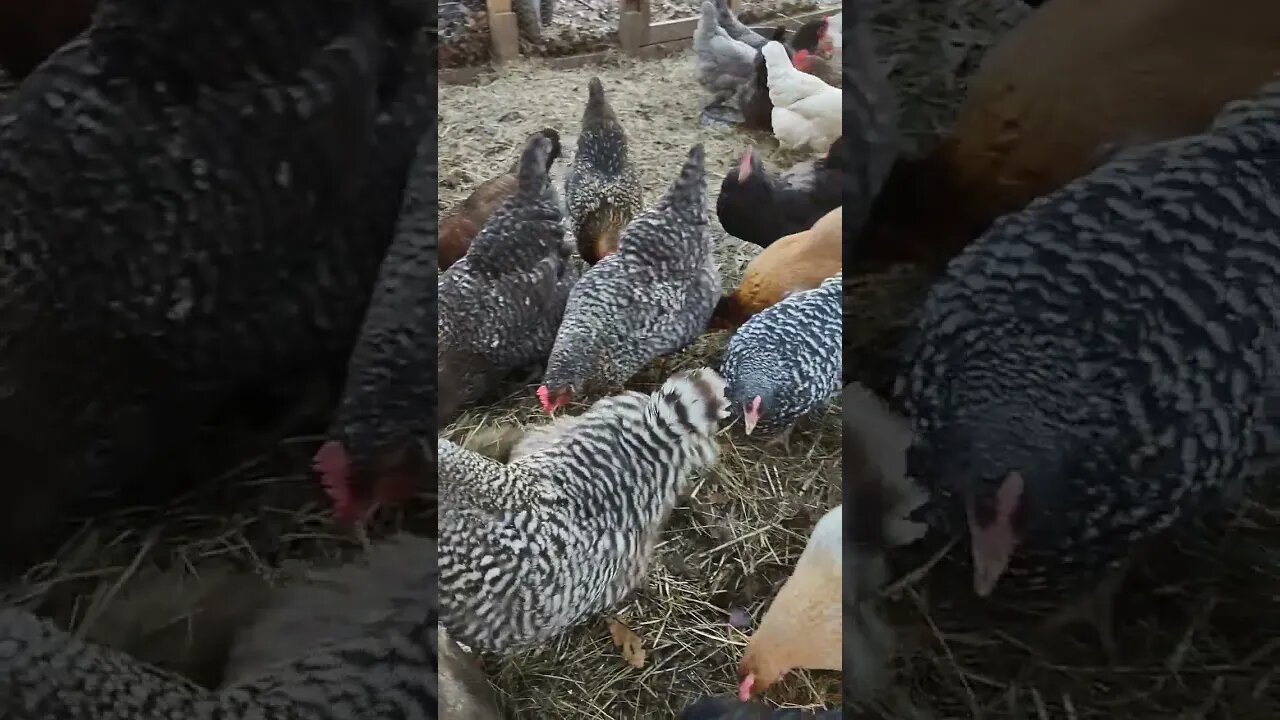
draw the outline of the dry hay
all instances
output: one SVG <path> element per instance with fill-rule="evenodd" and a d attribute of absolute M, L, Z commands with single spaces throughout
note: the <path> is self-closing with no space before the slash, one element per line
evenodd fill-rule
<path fill-rule="evenodd" d="M 744 608 L 755 621 L 792 568 L 818 518 L 840 500 L 838 407 L 818 422 L 801 425 L 786 452 L 745 436 L 737 425 L 721 433 L 722 460 L 716 469 L 696 483 L 691 495 L 673 515 L 645 587 L 616 612 L 644 641 L 647 658 L 641 670 L 630 667 L 612 644 L 603 619 L 592 622 L 537 650 L 487 662 L 498 692 L 519 717 L 551 717 L 568 719 L 667 718 L 699 695 L 733 693 L 736 681 L 735 667 L 745 643 L 744 633 L 729 626 L 730 611 Z M 724 235 L 714 217 L 714 202 L 722 176 L 748 144 L 758 145 L 771 167 L 788 167 L 796 158 L 778 152 L 775 140 L 701 128 L 696 121 L 705 96 L 692 77 L 692 55 L 687 53 L 666 60 L 639 63 L 621 60 L 604 67 L 558 71 L 530 62 L 508 67 L 491 85 L 442 87 L 440 95 L 440 201 L 442 213 L 465 196 L 475 184 L 506 169 L 530 133 L 549 126 L 561 132 L 564 154 L 555 172 L 559 184 L 572 157 L 589 78 L 599 76 L 629 138 L 629 154 L 640 174 L 650 205 L 676 175 L 691 145 L 702 142 L 706 150 L 709 200 L 714 231 L 721 236 L 719 254 L 727 286 L 734 285 L 757 248 Z M 509 396 L 463 414 L 445 433 L 462 440 L 498 427 L 524 427 L 545 422 L 530 386 L 509 388 Z M 674 358 L 659 361 L 628 384 L 637 390 L 651 390 L 676 369 L 717 364 L 728 334 L 714 332 Z M 796 674 L 769 695 L 779 703 L 807 707 L 838 702 L 840 680 L 831 673 Z"/>

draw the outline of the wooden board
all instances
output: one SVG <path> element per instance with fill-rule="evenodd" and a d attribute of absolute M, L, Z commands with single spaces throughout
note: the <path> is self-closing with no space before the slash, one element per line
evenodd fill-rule
<path fill-rule="evenodd" d="M 694 17 L 660 22 L 649 26 L 646 40 L 640 43 L 639 47 L 655 44 L 662 44 L 685 39 L 691 40 L 695 32 L 699 18 Z M 795 30 L 805 23 L 835 14 L 841 11 L 840 6 L 799 14 L 791 17 L 774 19 L 765 24 L 751 26 L 758 32 L 768 31 L 776 27 L 785 27 L 790 30 Z M 636 54 L 638 47 L 627 54 Z M 624 52 L 627 47 L 624 43 Z"/>

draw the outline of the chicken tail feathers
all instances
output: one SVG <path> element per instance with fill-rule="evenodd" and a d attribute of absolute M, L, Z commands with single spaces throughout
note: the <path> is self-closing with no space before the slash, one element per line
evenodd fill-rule
<path fill-rule="evenodd" d="M 705 187 L 706 183 L 704 163 L 704 147 L 700 142 L 691 148 L 679 175 L 668 189 L 661 204 L 666 207 L 675 210 L 682 210 L 694 216 L 701 217 L 705 209 Z"/>

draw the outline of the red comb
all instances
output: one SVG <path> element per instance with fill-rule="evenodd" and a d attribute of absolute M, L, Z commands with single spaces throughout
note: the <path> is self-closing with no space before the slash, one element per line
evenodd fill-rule
<path fill-rule="evenodd" d="M 322 485 L 335 507 L 335 513 L 341 521 L 348 521 L 354 519 L 357 513 L 349 481 L 349 459 L 345 449 L 341 443 L 335 440 L 331 440 L 324 443 L 317 451 L 313 459 L 313 469 L 320 474 Z"/>
<path fill-rule="evenodd" d="M 740 161 L 738 168 L 738 180 L 741 184 L 750 175 L 751 169 L 752 150 L 749 147 L 744 153 Z"/>
<path fill-rule="evenodd" d="M 797 68 L 803 69 L 807 68 L 809 52 L 805 49 L 801 49 L 796 52 L 793 57 L 793 65 Z"/>
<path fill-rule="evenodd" d="M 537 389 L 536 393 L 544 412 L 550 413 L 551 404 L 549 399 L 550 395 L 549 388 L 544 384 Z"/>

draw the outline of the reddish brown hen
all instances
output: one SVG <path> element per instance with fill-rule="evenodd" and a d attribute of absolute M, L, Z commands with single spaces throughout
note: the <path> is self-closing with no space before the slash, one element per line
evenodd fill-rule
<path fill-rule="evenodd" d="M 858 249 L 859 271 L 902 262 L 943 265 L 998 218 L 1082 175 L 1120 148 L 1202 131 L 1227 100 L 1248 95 L 1280 67 L 1280 4 L 1266 0 L 1128 0 L 1054 0 L 1036 11 L 991 51 L 974 77 L 951 134 L 921 160 L 900 161 L 888 178 Z"/>

